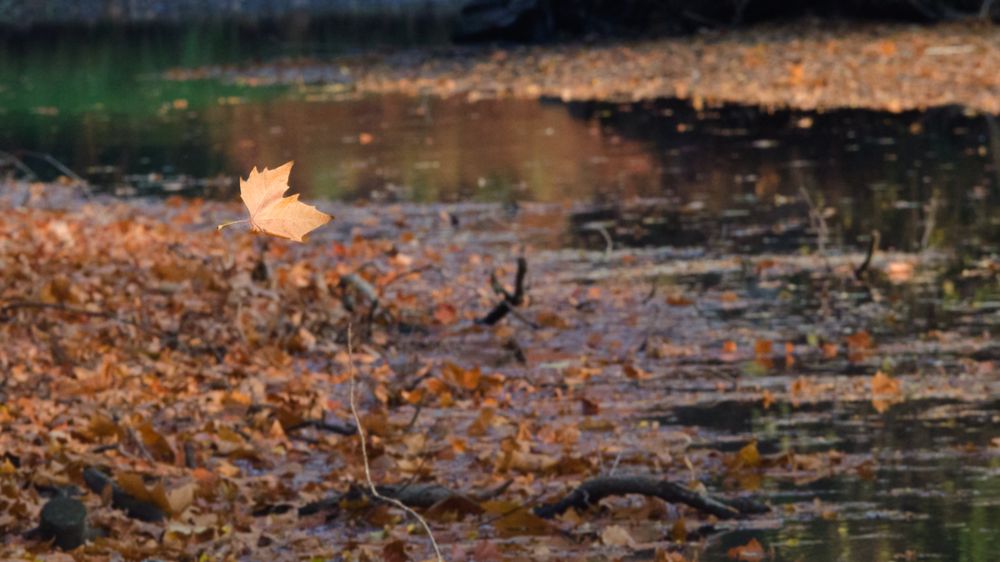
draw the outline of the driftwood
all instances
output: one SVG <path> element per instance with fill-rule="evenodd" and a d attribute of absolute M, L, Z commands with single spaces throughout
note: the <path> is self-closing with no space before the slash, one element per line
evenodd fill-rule
<path fill-rule="evenodd" d="M 585 509 L 610 496 L 635 494 L 659 498 L 670 503 L 681 503 L 722 519 L 733 519 L 753 514 L 765 513 L 770 510 L 767 506 L 754 501 L 745 499 L 730 501 L 700 494 L 686 487 L 670 481 L 644 476 L 626 476 L 624 477 L 597 477 L 584 482 L 561 500 L 535 508 L 535 514 L 544 518 L 551 518 L 564 512 L 570 508 Z"/>

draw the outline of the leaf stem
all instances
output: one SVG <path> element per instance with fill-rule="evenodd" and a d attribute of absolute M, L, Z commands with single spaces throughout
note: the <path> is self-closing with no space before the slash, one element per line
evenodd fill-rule
<path fill-rule="evenodd" d="M 217 230 L 221 230 L 226 227 L 237 224 L 245 223 L 249 223 L 249 219 L 244 219 L 240 220 L 232 221 L 221 224 L 217 226 Z"/>

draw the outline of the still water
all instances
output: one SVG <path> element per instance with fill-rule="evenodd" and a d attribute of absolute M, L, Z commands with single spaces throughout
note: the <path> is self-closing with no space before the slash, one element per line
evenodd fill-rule
<path fill-rule="evenodd" d="M 245 87 L 213 80 L 173 81 L 163 77 L 171 68 L 242 64 L 277 57 L 353 52 L 364 39 L 344 40 L 343 29 L 259 41 L 236 30 L 211 28 L 199 30 L 89 31 L 41 38 L 15 34 L 0 39 L 0 150 L 18 156 L 27 169 L 0 157 L 4 173 L 49 180 L 66 173 L 40 155 L 51 155 L 103 191 L 122 196 L 178 194 L 229 197 L 251 167 L 296 160 L 291 185 L 311 198 L 331 198 L 361 203 L 485 201 L 514 206 L 526 200 L 562 204 L 575 209 L 567 221 L 568 245 L 602 248 L 607 237 L 627 246 L 709 246 L 728 253 L 795 252 L 813 241 L 805 198 L 826 217 L 830 247 L 862 248 L 874 228 L 882 234 L 883 247 L 908 251 L 941 250 L 961 257 L 951 275 L 960 281 L 963 261 L 1000 254 L 1000 128 L 995 117 L 969 114 L 956 107 L 898 114 L 851 110 L 822 113 L 765 110 L 738 106 L 696 108 L 678 99 L 634 104 L 353 96 L 349 87 Z M 1000 459 L 990 453 L 962 457 L 950 449 L 967 445 L 988 452 L 1000 406 L 986 401 L 940 419 L 923 414 L 931 405 L 913 403 L 886 416 L 829 403 L 812 410 L 765 411 L 754 405 L 704 406 L 665 414 L 667 423 L 698 427 L 718 435 L 717 447 L 753 436 L 767 453 L 793 442 L 872 452 L 884 462 L 874 481 L 841 476 L 794 488 L 765 484 L 763 489 L 776 504 L 808 497 L 840 506 L 837 518 L 786 519 L 781 529 L 728 532 L 710 543 L 708 558 L 724 558 L 726 548 L 763 535 L 781 560 L 996 560 L 1000 547 Z M 996 279 L 971 288 L 985 304 L 997 300 Z M 988 313 L 975 329 L 996 335 L 998 323 Z M 397 49 L 416 35 L 381 34 L 399 39 Z"/>

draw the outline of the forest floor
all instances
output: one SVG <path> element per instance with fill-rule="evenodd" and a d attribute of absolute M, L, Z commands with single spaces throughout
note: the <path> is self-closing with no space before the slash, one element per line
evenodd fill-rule
<path fill-rule="evenodd" d="M 804 21 L 709 32 L 687 37 L 588 44 L 459 48 L 372 54 L 328 60 L 308 59 L 282 60 L 254 66 L 178 69 L 168 74 L 175 79 L 223 78 L 250 85 L 284 83 L 311 86 L 311 96 L 399 92 L 413 94 L 466 95 L 473 99 L 498 96 L 551 97 L 566 100 L 611 100 L 632 101 L 671 97 L 694 100 L 695 106 L 725 102 L 802 109 L 865 108 L 900 111 L 955 104 L 985 113 L 1000 113 L 1000 27 L 976 24 L 918 25 Z"/>
<path fill-rule="evenodd" d="M 376 483 L 398 486 L 384 491 L 422 510 L 449 560 L 540 559 L 629 556 L 634 559 L 693 560 L 721 530 L 777 528 L 783 521 L 838 517 L 839 507 L 804 494 L 767 513 L 740 513 L 730 520 L 701 507 L 639 496 L 609 497 L 593 510 L 578 506 L 549 519 L 531 509 L 558 500 L 589 477 L 646 476 L 724 501 L 747 496 L 770 504 L 762 481 L 794 487 L 833 477 L 873 483 L 883 465 L 911 461 L 910 451 L 851 450 L 784 432 L 765 448 L 751 431 L 721 431 L 743 407 L 808 413 L 810 404 L 854 405 L 863 426 L 905 403 L 947 399 L 950 409 L 921 408 L 916 416 L 958 418 L 1000 389 L 995 373 L 996 349 L 975 308 L 953 310 L 959 321 L 931 327 L 913 319 L 908 295 L 937 290 L 946 260 L 941 254 L 877 252 L 860 281 L 855 275 L 865 252 L 847 251 L 738 256 L 680 249 L 583 249 L 566 244 L 567 207 L 525 204 L 517 211 L 489 204 L 366 207 L 325 205 L 337 218 L 302 244 L 265 239 L 234 228 L 218 233 L 214 227 L 243 213 L 239 205 L 175 199 L 160 203 L 81 198 L 62 185 L 6 184 L 0 202 L 0 452 L 0 556 L 11 559 L 52 550 L 29 533 L 52 494 L 80 494 L 95 532 L 83 555 L 121 554 L 129 559 L 296 559 L 348 555 L 362 559 L 429 559 L 428 539 L 407 515 L 362 493 L 364 466 L 348 403 L 353 372 Z M 963 458 L 996 456 L 996 446 L 986 437 L 945 446 L 943 453 Z M 994 279 L 1000 266 L 988 260 L 966 265 L 963 279 Z M 748 543 L 728 551 L 732 559 L 757 560 L 776 545 Z M 506 297 L 516 311 L 490 325 L 480 322 Z M 527 264 L 521 300 L 515 279 L 519 256 Z M 116 486 L 89 484 L 96 468 L 104 471 Z M 702 412 L 702 424 L 675 418 L 683 410 Z"/>

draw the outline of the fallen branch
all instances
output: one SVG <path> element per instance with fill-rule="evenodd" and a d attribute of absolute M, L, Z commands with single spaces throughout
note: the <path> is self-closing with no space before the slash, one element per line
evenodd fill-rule
<path fill-rule="evenodd" d="M 476 322 L 480 324 L 494 325 L 509 314 L 514 315 L 532 327 L 537 328 L 536 324 L 518 313 L 514 308 L 523 304 L 525 292 L 524 281 L 527 271 L 527 260 L 522 256 L 517 259 L 517 270 L 515 276 L 515 286 L 513 294 L 509 293 L 499 282 L 496 278 L 495 273 L 491 275 L 491 284 L 495 293 L 501 297 L 501 301 L 485 316 Z"/>
<path fill-rule="evenodd" d="M 357 426 L 348 423 L 332 422 L 324 420 L 304 420 L 287 428 L 285 432 L 291 432 L 308 427 L 341 435 L 349 436 L 357 434 L 358 430 Z"/>
<path fill-rule="evenodd" d="M 634 494 L 656 497 L 668 502 L 684 504 L 722 519 L 734 519 L 747 515 L 769 512 L 769 507 L 751 500 L 729 501 L 698 493 L 684 486 L 665 480 L 642 476 L 630 476 L 626 477 L 600 477 L 591 479 L 584 482 L 561 500 L 535 508 L 534 513 L 542 518 L 551 518 L 564 512 L 570 508 L 583 510 L 610 496 Z"/>
<path fill-rule="evenodd" d="M 437 484 L 425 484 L 427 483 L 376 486 L 376 489 L 382 498 L 398 501 L 411 508 L 426 509 L 454 497 L 462 497 L 474 502 L 488 501 L 495 498 L 504 492 L 512 484 L 513 480 L 508 480 L 497 487 L 480 493 L 466 493 L 458 492 Z M 360 491 L 371 496 L 370 491 L 354 488 L 342 494 L 336 494 L 328 498 L 308 503 L 302 506 L 298 512 L 300 516 L 307 516 L 325 511 L 329 511 L 339 507 L 341 501 Z"/>

